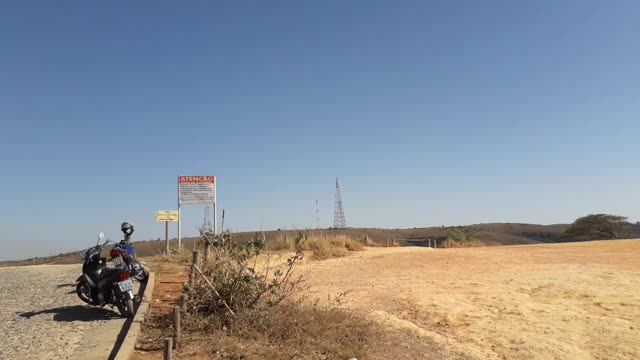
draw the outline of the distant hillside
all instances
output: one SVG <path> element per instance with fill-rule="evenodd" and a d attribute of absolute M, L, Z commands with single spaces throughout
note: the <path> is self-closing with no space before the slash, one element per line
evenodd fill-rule
<path fill-rule="evenodd" d="M 489 245 L 512 245 L 557 242 L 562 241 L 561 235 L 569 225 L 564 224 L 546 225 L 501 223 L 481 224 L 453 227 L 438 227 L 402 229 L 357 228 L 341 230 L 330 229 L 316 230 L 309 230 L 311 235 L 320 236 L 335 234 L 344 234 L 359 240 L 367 236 L 368 240 L 383 244 L 388 240 L 394 240 L 402 246 L 425 246 L 427 239 L 435 240 L 440 244 L 446 239 L 449 232 L 456 227 L 477 233 L 479 239 Z M 23 260 L 0 262 L 0 266 L 5 266 L 39 264 L 60 264 L 79 263 L 81 260 L 76 251 L 53 256 L 34 258 Z M 138 256 L 151 256 L 161 254 L 165 248 L 164 240 L 134 241 Z M 298 230 L 274 230 L 265 232 L 266 240 L 283 238 L 294 239 L 297 234 Z M 245 243 L 255 236 L 255 232 L 234 233 L 235 240 L 239 243 Z M 193 248 L 194 238 L 188 238 L 184 240 L 186 250 Z M 174 249 L 177 245 L 177 241 L 172 239 L 171 245 Z M 87 249 L 80 249 L 77 251 L 84 251 Z"/>

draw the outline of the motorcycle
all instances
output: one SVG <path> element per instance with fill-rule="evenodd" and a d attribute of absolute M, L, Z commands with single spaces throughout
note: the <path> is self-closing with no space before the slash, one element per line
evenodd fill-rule
<path fill-rule="evenodd" d="M 144 269 L 144 265 L 136 259 L 135 250 L 133 246 L 125 239 L 118 243 L 115 243 L 110 253 L 111 259 L 115 267 L 119 268 L 123 268 L 125 267 L 129 269 L 133 277 L 140 282 L 145 282 L 148 278 L 148 271 Z"/>
<path fill-rule="evenodd" d="M 96 245 L 80 255 L 84 259 L 81 276 L 77 278 L 76 292 L 82 301 L 88 304 L 98 306 L 103 306 L 108 305 L 117 307 L 121 316 L 126 317 L 133 317 L 134 313 L 133 300 L 134 300 L 133 289 L 133 284 L 129 268 L 109 268 L 105 257 L 101 257 L 101 253 L 104 247 L 112 241 L 107 240 L 102 244 L 98 244 L 104 237 L 104 233 L 100 233 Z"/>

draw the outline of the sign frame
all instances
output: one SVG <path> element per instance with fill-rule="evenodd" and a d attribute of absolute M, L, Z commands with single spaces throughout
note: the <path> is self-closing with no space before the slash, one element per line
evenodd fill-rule
<path fill-rule="evenodd" d="M 216 202 L 216 180 L 215 176 L 178 176 L 178 199 L 179 205 L 196 204 L 207 204 Z"/>
<path fill-rule="evenodd" d="M 213 233 L 217 235 L 217 216 L 216 212 L 217 184 L 217 180 L 216 176 L 194 176 L 178 175 L 177 177 L 178 229 L 178 247 L 182 249 L 182 232 L 181 209 L 182 205 L 199 204 L 203 205 L 213 203 Z M 181 184 L 185 184 L 184 189 L 181 189 Z"/>
<path fill-rule="evenodd" d="M 156 213 L 156 221 L 163 222 L 177 222 L 179 217 L 179 213 L 178 210 L 157 210 Z"/>

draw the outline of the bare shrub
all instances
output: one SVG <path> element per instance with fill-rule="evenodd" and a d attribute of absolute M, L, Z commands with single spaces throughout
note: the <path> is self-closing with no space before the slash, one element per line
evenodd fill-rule
<path fill-rule="evenodd" d="M 303 248 L 335 254 L 336 248 L 346 252 L 350 243 L 342 239 L 327 241 L 316 239 L 310 242 L 305 232 L 300 232 L 293 241 L 295 252 L 281 265 L 275 264 L 265 246 L 264 239 L 259 235 L 246 245 L 240 246 L 234 243 L 231 234 L 225 233 L 221 235 L 203 234 L 203 240 L 212 247 L 212 258 L 193 286 L 184 286 L 188 296 L 187 311 L 183 319 L 184 341 L 188 343 L 190 348 L 224 358 L 278 359 L 285 358 L 313 358 L 340 359 L 362 356 L 371 337 L 372 322 L 354 312 L 334 306 L 343 301 L 342 296 L 333 299 L 332 306 L 319 306 L 317 301 L 311 305 L 302 294 L 302 279 L 293 275 L 294 266 L 303 257 Z"/>
<path fill-rule="evenodd" d="M 261 237 L 257 237 L 242 247 L 234 243 L 232 235 L 227 232 L 220 235 L 206 234 L 202 235 L 204 242 L 209 244 L 213 251 L 214 258 L 197 279 L 194 286 L 185 288 L 190 299 L 187 310 L 191 313 L 220 320 L 222 325 L 227 326 L 233 325 L 238 313 L 251 309 L 268 308 L 278 304 L 284 299 L 299 288 L 301 283 L 301 278 L 292 279 L 292 271 L 295 263 L 304 257 L 301 246 L 307 239 L 306 233 L 300 232 L 295 240 L 295 253 L 287 259 L 285 267 L 270 268 L 268 261 L 265 271 L 257 268 L 257 260 L 264 249 L 264 241 Z"/>

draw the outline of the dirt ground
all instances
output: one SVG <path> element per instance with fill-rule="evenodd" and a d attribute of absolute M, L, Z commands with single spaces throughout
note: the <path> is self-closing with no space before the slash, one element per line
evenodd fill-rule
<path fill-rule="evenodd" d="M 156 282 L 150 307 L 146 316 L 146 321 L 143 326 L 143 330 L 136 343 L 133 359 L 139 360 L 162 359 L 162 339 L 172 334 L 172 330 L 168 326 L 157 328 L 157 319 L 170 314 L 173 310 L 174 306 L 179 305 L 179 298 L 182 293 L 183 284 L 188 280 L 186 267 L 180 264 L 164 263 L 155 266 L 156 276 Z M 153 325 L 148 325 L 149 321 Z"/>
<path fill-rule="evenodd" d="M 409 345 L 421 339 L 428 343 L 435 343 L 453 357 L 465 357 L 481 359 L 640 359 L 640 240 L 454 249 L 436 249 L 409 247 L 397 248 L 371 248 L 344 258 L 304 262 L 299 271 L 305 274 L 311 297 L 325 298 L 347 292 L 345 306 L 363 311 L 388 328 L 403 331 Z M 421 358 L 420 354 L 414 353 L 413 358 Z"/>

